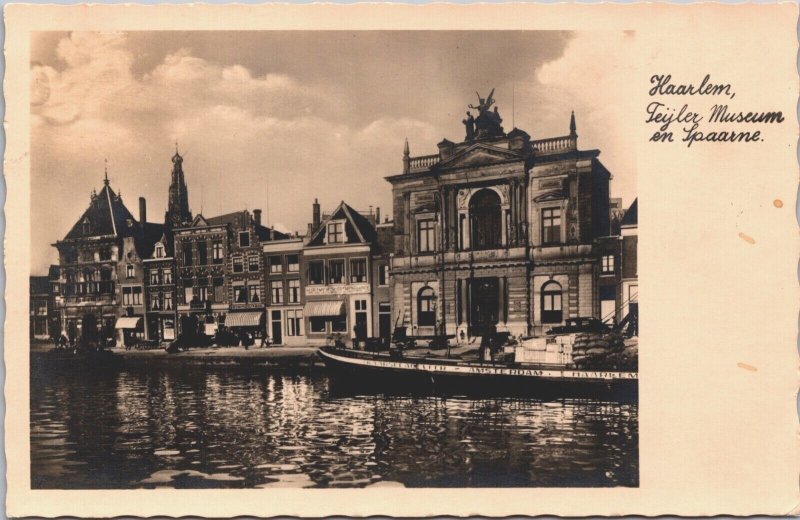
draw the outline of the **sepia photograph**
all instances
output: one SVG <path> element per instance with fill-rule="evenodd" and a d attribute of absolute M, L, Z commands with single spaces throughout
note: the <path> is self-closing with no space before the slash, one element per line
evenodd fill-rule
<path fill-rule="evenodd" d="M 35 489 L 475 487 L 639 487 L 637 198 L 636 161 L 628 142 L 628 94 L 622 84 L 625 60 L 637 44 L 634 31 L 176 31 L 46 32 L 31 35 L 30 488 Z"/>

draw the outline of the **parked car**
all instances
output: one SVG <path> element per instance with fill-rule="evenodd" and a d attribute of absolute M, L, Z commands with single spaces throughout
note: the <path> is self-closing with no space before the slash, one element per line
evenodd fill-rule
<path fill-rule="evenodd" d="M 611 328 L 600 320 L 596 318 L 588 317 L 580 317 L 576 318 L 571 318 L 566 320 L 565 325 L 554 327 L 545 332 L 549 334 L 590 333 L 604 333 L 611 332 Z"/>

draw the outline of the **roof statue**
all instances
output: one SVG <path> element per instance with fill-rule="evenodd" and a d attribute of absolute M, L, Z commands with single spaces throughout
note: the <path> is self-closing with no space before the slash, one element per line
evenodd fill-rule
<path fill-rule="evenodd" d="M 496 106 L 492 112 L 490 109 L 495 102 L 493 96 L 495 90 L 494 87 L 486 98 L 482 98 L 477 91 L 478 101 L 478 106 L 468 104 L 469 109 L 478 111 L 477 117 L 473 119 L 471 113 L 467 112 L 468 118 L 462 121 L 466 128 L 466 141 L 471 141 L 477 139 L 483 139 L 497 137 L 504 137 L 505 134 L 501 125 L 502 119 Z"/>

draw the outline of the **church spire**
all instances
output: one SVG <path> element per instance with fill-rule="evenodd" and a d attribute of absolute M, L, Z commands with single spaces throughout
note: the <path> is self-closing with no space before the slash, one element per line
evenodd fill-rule
<path fill-rule="evenodd" d="M 404 173 L 408 173 L 410 170 L 410 153 L 408 139 L 406 138 L 405 140 L 403 156 Z"/>
<path fill-rule="evenodd" d="M 105 159 L 104 160 L 104 185 L 108 186 L 109 185 L 108 172 L 108 162 L 107 158 Z"/>
<path fill-rule="evenodd" d="M 177 140 L 176 145 L 175 153 L 172 158 L 173 167 L 171 175 L 171 183 L 169 189 L 169 193 L 167 211 L 165 217 L 165 224 L 171 228 L 175 228 L 190 222 L 192 218 L 188 203 L 188 190 L 185 182 L 184 173 L 182 167 L 183 158 L 179 153 Z"/>

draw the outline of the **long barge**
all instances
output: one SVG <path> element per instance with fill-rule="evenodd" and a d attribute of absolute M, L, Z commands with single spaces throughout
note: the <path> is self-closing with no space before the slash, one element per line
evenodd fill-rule
<path fill-rule="evenodd" d="M 525 395 L 544 398 L 559 397 L 604 397 L 615 400 L 635 400 L 638 395 L 638 372 L 607 370 L 583 370 L 563 367 L 541 366 L 519 363 L 485 363 L 425 357 L 399 357 L 383 353 L 370 353 L 334 347 L 321 347 L 318 352 L 330 373 L 334 384 L 341 386 L 391 392 L 448 394 L 457 395 Z"/>

